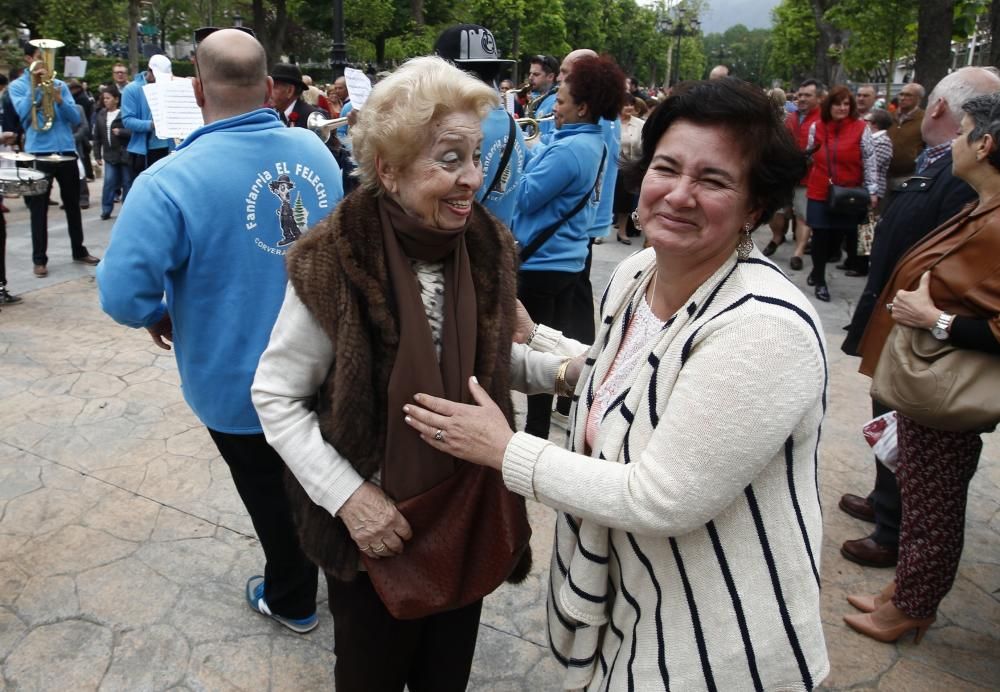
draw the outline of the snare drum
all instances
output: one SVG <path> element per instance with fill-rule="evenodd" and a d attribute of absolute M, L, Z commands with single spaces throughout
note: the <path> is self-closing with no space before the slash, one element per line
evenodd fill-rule
<path fill-rule="evenodd" d="M 40 171 L 28 168 L 5 168 L 0 170 L 0 194 L 11 197 L 24 196 L 32 196 L 44 194 L 49 189 L 49 179 Z"/>

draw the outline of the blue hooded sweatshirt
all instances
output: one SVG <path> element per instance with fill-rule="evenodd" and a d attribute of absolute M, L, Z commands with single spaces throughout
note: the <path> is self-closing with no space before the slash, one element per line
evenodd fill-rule
<path fill-rule="evenodd" d="M 127 149 L 129 153 L 145 156 L 150 149 L 159 149 L 166 148 L 173 150 L 173 141 L 160 138 L 156 136 L 151 111 L 142 88 L 147 84 L 146 71 L 140 71 L 133 79 L 132 83 L 126 86 L 121 95 L 121 115 L 124 126 L 132 132 Z"/>
<path fill-rule="evenodd" d="M 58 79 L 54 81 L 62 97 L 62 102 L 55 105 L 55 116 L 52 127 L 46 131 L 35 130 L 31 118 L 33 97 L 40 99 L 41 89 L 36 90 L 36 94 L 31 94 L 30 73 L 26 69 L 21 77 L 11 83 L 8 88 L 13 104 L 25 133 L 25 151 L 36 154 L 60 152 L 70 154 L 76 152 L 74 132 L 81 121 L 78 108 L 67 85 Z M 40 123 L 42 114 L 40 104 L 36 114 Z"/>
<path fill-rule="evenodd" d="M 506 167 L 493 191 L 486 195 L 495 178 L 509 137 L 511 118 L 501 104 L 489 113 L 482 124 L 484 138 L 481 150 L 481 158 L 484 176 L 483 183 L 477 195 L 478 200 L 509 228 L 512 226 L 517 200 L 517 192 L 523 177 L 527 156 L 527 151 L 522 130 L 515 124 L 514 131 L 515 141 Z"/>
<path fill-rule="evenodd" d="M 619 166 L 621 131 L 620 119 L 608 120 L 601 118 L 600 123 L 605 144 L 608 152 L 607 160 L 602 182 L 601 197 L 594 224 L 589 233 L 590 238 L 605 237 L 614 219 L 613 204 Z"/>
<path fill-rule="evenodd" d="M 518 243 L 524 248 L 546 228 L 566 217 L 586 194 L 590 200 L 579 212 L 567 220 L 519 269 L 526 271 L 550 271 L 574 273 L 582 271 L 588 251 L 589 230 L 593 227 L 600 199 L 601 184 L 591 193 L 599 174 L 604 143 L 600 124 L 578 123 L 565 125 L 555 131 L 549 144 L 534 153 L 525 170 L 525 176 L 519 188 L 517 208 L 513 230 Z"/>
<path fill-rule="evenodd" d="M 300 235 L 330 213 L 342 196 L 342 177 L 335 160 L 315 134 L 303 128 L 285 128 L 272 109 L 259 109 L 209 124 L 193 132 L 173 154 L 157 162 L 136 179 L 114 227 L 110 244 L 96 273 L 103 311 L 120 323 L 136 328 L 153 326 L 168 311 L 172 322 L 174 348 L 185 398 L 200 420 L 211 429 L 236 435 L 262 432 L 249 392 L 256 368 L 282 303 L 287 279 L 284 256 Z"/>

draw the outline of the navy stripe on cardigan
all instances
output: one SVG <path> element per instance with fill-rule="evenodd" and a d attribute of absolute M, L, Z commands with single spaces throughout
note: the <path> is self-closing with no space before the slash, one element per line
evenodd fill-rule
<path fill-rule="evenodd" d="M 810 542 L 800 504 L 797 495 L 794 478 L 794 444 L 793 437 L 789 435 L 784 446 L 787 478 L 790 496 L 800 531 L 810 562 L 811 568 L 818 586 L 822 583 L 818 572 L 812 547 Z"/>
<path fill-rule="evenodd" d="M 685 569 L 683 560 L 675 537 L 670 537 L 669 542 L 679 574 L 687 603 L 707 689 L 714 692 L 717 688 L 711 668 L 699 615 L 692 588 Z M 657 602 L 659 607 L 660 597 L 660 591 L 657 583 Z M 657 621 L 658 635 L 659 637 L 661 624 L 658 616 Z"/>

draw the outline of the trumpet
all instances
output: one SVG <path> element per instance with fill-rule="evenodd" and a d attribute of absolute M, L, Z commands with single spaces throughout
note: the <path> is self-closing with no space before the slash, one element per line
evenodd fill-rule
<path fill-rule="evenodd" d="M 348 123 L 348 118 L 344 117 L 331 119 L 324 118 L 320 112 L 314 111 L 308 117 L 306 123 L 307 128 L 317 134 L 324 143 L 328 142 L 333 131 Z"/>
<path fill-rule="evenodd" d="M 536 139 L 540 136 L 540 124 L 546 122 L 551 122 L 555 120 L 555 115 L 549 115 L 537 119 L 528 117 L 524 117 L 517 120 L 517 124 L 525 129 L 525 141 L 532 141 Z"/>
<path fill-rule="evenodd" d="M 32 126 L 36 131 L 47 131 L 51 129 L 55 120 L 55 96 L 56 90 L 60 89 L 62 83 L 55 79 L 55 61 L 57 49 L 65 46 L 63 42 L 53 39 L 38 39 L 28 42 L 33 46 L 41 50 L 42 58 L 31 63 L 29 68 L 32 91 L 32 108 L 31 112 Z M 46 67 L 47 73 L 44 78 L 37 76 L 34 72 L 41 66 Z M 39 124 L 38 112 L 41 108 L 41 124 Z M 38 89 L 41 93 L 40 100 L 35 94 Z"/>

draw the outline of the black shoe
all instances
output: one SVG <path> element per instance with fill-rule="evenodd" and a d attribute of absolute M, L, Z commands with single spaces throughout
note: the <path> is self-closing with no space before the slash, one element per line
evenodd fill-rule
<path fill-rule="evenodd" d="M 801 270 L 803 267 L 803 261 L 801 257 L 797 256 L 792 256 L 789 261 L 791 269 L 796 270 Z"/>
<path fill-rule="evenodd" d="M 108 220 L 111 218 L 111 214 L 103 214 L 103 212 L 100 216 L 100 219 L 103 220 Z"/>
<path fill-rule="evenodd" d="M 619 236 L 618 235 L 617 240 L 617 241 L 622 244 L 631 245 L 631 240 L 627 238 L 623 238 Z"/>
<path fill-rule="evenodd" d="M 845 276 L 854 278 L 857 277 L 866 277 L 869 273 L 866 271 L 859 271 L 853 269 L 845 271 Z"/>
<path fill-rule="evenodd" d="M 815 287 L 815 294 L 816 298 L 824 302 L 830 302 L 831 298 L 829 291 L 826 285 L 820 285 Z"/>
<path fill-rule="evenodd" d="M 837 265 L 836 264 L 836 269 L 841 270 L 847 270 L 850 268 L 847 262 L 844 262 Z"/>
<path fill-rule="evenodd" d="M 11 305 L 19 303 L 23 300 L 20 296 L 13 295 L 7 290 L 6 286 L 0 286 L 0 305 Z"/>
<path fill-rule="evenodd" d="M 783 244 L 784 240 L 782 243 L 776 243 L 770 240 L 762 251 L 762 255 L 769 257 L 775 253 L 780 244 Z"/>
<path fill-rule="evenodd" d="M 815 279 L 812 273 L 810 273 L 807 277 L 806 282 L 808 286 L 815 286 Z"/>

